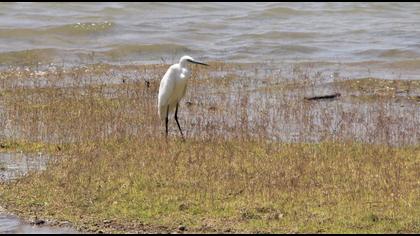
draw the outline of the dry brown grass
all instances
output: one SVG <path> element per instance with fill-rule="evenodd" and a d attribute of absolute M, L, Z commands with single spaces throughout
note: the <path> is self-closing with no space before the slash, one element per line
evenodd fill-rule
<path fill-rule="evenodd" d="M 58 161 L 42 173 L 34 174 L 15 183 L 2 184 L 0 197 L 10 209 L 28 216 L 36 215 L 71 221 L 84 229 L 123 232 L 140 230 L 148 227 L 152 230 L 173 230 L 180 224 L 186 225 L 189 231 L 304 232 L 419 232 L 419 148 L 418 144 L 420 115 L 417 101 L 391 95 L 377 96 L 373 103 L 352 97 L 375 94 L 374 83 L 363 82 L 363 90 L 354 89 L 359 82 L 322 81 L 303 68 L 296 68 L 292 79 L 284 78 L 281 73 L 272 70 L 260 71 L 252 64 L 227 64 L 212 62 L 210 68 L 195 67 L 179 117 L 188 139 L 182 143 L 174 122 L 170 123 L 170 138 L 166 143 L 156 110 L 159 81 L 168 65 L 126 66 L 94 65 L 71 69 L 57 68 L 48 70 L 46 74 L 32 69 L 3 72 L 0 76 L 3 115 L 1 121 L 6 142 L 25 149 L 31 143 L 45 144 L 35 146 L 56 156 Z M 305 102 L 302 98 L 308 94 L 329 92 L 338 90 L 344 95 L 336 101 Z M 409 82 L 407 86 L 396 82 L 395 86 L 407 88 L 411 91 L 418 89 L 416 82 Z M 111 218 L 113 223 L 103 223 Z"/>
<path fill-rule="evenodd" d="M 218 232 L 230 231 L 255 232 L 418 232 L 419 180 L 419 148 L 408 148 L 400 149 L 374 145 L 325 143 L 319 144 L 280 144 L 267 142 L 233 141 L 187 141 L 183 143 L 176 140 L 166 143 L 156 139 L 141 140 L 135 139 L 109 140 L 102 143 L 85 143 L 67 147 L 61 154 L 62 159 L 46 171 L 11 184 L 2 186 L 2 199 L 7 203 L 7 207 L 31 217 L 52 218 L 70 221 L 83 229 L 116 232 L 127 231 L 132 223 L 136 226 L 130 230 L 142 230 L 144 224 L 156 231 L 173 231 L 180 225 L 185 225 L 189 231 Z M 111 219 L 116 225 L 125 224 L 126 228 L 119 229 L 113 224 L 107 226 L 101 223 Z"/>

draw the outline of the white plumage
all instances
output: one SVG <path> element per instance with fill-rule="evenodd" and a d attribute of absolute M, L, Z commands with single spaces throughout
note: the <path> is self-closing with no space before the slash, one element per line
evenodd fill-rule
<path fill-rule="evenodd" d="M 188 56 L 182 56 L 178 64 L 171 65 L 163 77 L 160 83 L 158 99 L 158 111 L 161 121 L 165 120 L 166 130 L 166 137 L 168 133 L 168 117 L 171 112 L 175 109 L 175 119 L 182 136 L 183 137 L 182 131 L 179 124 L 177 117 L 177 112 L 180 100 L 184 97 L 186 90 L 188 80 L 191 75 L 191 70 L 189 67 L 190 63 L 191 63 L 209 66 L 206 64 L 201 62 L 195 61 L 192 57 Z"/>

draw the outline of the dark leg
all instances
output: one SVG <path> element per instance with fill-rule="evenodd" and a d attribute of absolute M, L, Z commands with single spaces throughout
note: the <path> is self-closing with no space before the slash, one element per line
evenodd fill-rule
<path fill-rule="evenodd" d="M 168 136 L 168 119 L 169 107 L 168 105 L 167 112 L 165 120 L 166 134 L 166 140 Z"/>
<path fill-rule="evenodd" d="M 177 113 L 178 111 L 178 105 L 179 105 L 177 102 L 175 114 L 175 119 L 179 129 L 182 137 L 183 139 L 184 141 L 185 139 L 182 132 L 180 125 L 178 121 Z"/>

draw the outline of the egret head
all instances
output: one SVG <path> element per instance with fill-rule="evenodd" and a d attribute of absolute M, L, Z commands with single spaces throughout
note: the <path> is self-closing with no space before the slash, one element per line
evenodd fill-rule
<path fill-rule="evenodd" d="M 209 66 L 209 65 L 202 62 L 197 61 L 192 58 L 193 57 L 187 56 L 183 56 L 182 58 L 181 56 L 180 62 L 179 62 L 181 66 L 185 66 L 189 63 L 202 65 Z"/>

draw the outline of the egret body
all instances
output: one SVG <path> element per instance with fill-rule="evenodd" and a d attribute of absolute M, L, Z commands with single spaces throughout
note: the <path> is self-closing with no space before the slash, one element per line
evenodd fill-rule
<path fill-rule="evenodd" d="M 163 77 L 160 83 L 158 99 L 158 111 L 160 119 L 165 122 L 166 134 L 166 138 L 168 134 L 168 117 L 171 112 L 175 110 L 174 117 L 180 131 L 182 137 L 184 138 L 181 128 L 179 124 L 177 115 L 179 103 L 184 96 L 186 91 L 187 83 L 191 75 L 191 71 L 190 64 L 196 64 L 208 66 L 209 65 L 195 60 L 189 56 L 182 56 L 178 64 L 171 65 Z"/>

